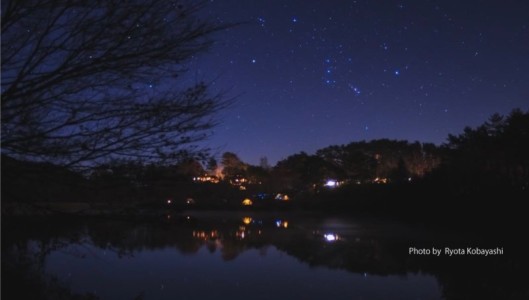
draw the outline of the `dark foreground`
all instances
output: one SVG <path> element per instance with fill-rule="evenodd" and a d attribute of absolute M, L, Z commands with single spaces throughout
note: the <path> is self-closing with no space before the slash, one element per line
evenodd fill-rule
<path fill-rule="evenodd" d="M 241 212 L 199 212 L 192 214 L 168 214 L 158 218 L 63 218 L 51 217 L 2 219 L 2 299 L 299 299 L 527 299 L 529 295 L 527 246 L 522 228 L 494 230 L 469 231 L 464 228 L 424 229 L 371 218 L 331 217 L 305 213 Z M 427 254 L 432 248 L 441 249 L 441 255 Z M 500 248 L 504 253 L 482 252 Z M 452 257 L 446 252 L 447 248 L 452 251 Z"/>

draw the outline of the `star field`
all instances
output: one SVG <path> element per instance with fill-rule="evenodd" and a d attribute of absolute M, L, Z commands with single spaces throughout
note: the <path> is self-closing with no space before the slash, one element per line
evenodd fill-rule
<path fill-rule="evenodd" d="M 267 156 L 271 163 L 300 151 L 311 152 L 330 145 L 382 138 L 415 140 L 442 144 L 449 133 L 460 133 L 465 126 L 475 126 L 482 123 L 494 112 L 507 113 L 515 107 L 527 109 L 529 104 L 529 2 L 523 1 L 285 1 L 253 1 L 215 0 L 208 3 L 202 15 L 221 23 L 244 22 L 240 25 L 217 34 L 215 44 L 208 53 L 197 56 L 191 64 L 194 77 L 211 81 L 213 90 L 226 91 L 228 96 L 236 96 L 236 104 L 220 114 L 221 123 L 207 144 L 221 152 L 234 151 L 246 162 L 258 164 L 260 157 Z"/>

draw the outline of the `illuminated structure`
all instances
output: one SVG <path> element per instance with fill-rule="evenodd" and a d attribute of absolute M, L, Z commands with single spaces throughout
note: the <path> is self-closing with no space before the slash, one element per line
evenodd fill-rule
<path fill-rule="evenodd" d="M 283 201 L 289 201 L 290 199 L 288 195 L 284 194 L 278 193 L 275 197 L 276 200 Z"/>
<path fill-rule="evenodd" d="M 390 181 L 386 178 L 382 178 L 376 177 L 373 181 L 373 183 L 384 184 L 386 184 Z"/>
<path fill-rule="evenodd" d="M 202 176 L 194 177 L 193 180 L 195 182 L 199 182 L 203 183 L 207 182 L 212 183 L 219 183 L 220 179 L 216 176 L 209 175 L 206 175 Z"/>
<path fill-rule="evenodd" d="M 284 228 L 284 229 L 288 228 L 289 224 L 288 221 L 284 220 L 276 220 L 275 223 L 277 228 Z"/>
<path fill-rule="evenodd" d="M 332 179 L 328 179 L 324 184 L 325 187 L 331 188 L 335 188 L 341 185 L 344 182 L 337 181 L 339 180 Z"/>

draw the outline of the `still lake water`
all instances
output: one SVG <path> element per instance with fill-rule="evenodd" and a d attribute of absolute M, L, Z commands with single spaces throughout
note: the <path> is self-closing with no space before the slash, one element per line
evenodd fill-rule
<path fill-rule="evenodd" d="M 471 235 L 426 230 L 378 220 L 310 215 L 239 212 L 235 213 L 197 213 L 188 215 L 168 214 L 159 219 L 138 221 L 95 219 L 40 221 L 2 224 L 2 274 L 13 275 L 2 282 L 2 289 L 13 295 L 23 295 L 30 290 L 55 298 L 57 294 L 82 295 L 89 299 L 354 299 L 523 299 L 529 295 L 527 275 L 515 275 L 516 270 L 527 270 L 527 259 L 522 255 L 512 255 L 515 246 L 495 238 L 484 239 Z M 472 256 L 449 257 L 445 255 L 439 257 L 409 254 L 409 247 L 428 248 L 453 247 L 503 247 L 507 254 L 492 257 Z"/>

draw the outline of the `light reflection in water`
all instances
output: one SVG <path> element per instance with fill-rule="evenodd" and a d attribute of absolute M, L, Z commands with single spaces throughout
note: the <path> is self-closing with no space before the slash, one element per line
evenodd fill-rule
<path fill-rule="evenodd" d="M 214 240 L 218 238 L 219 236 L 218 232 L 217 230 L 213 230 L 208 232 L 204 231 L 194 231 L 192 232 L 192 236 L 197 239 L 204 240 Z"/>
<path fill-rule="evenodd" d="M 95 292 L 100 299 L 134 299 L 144 291 L 144 299 L 173 299 L 177 298 L 198 299 L 210 298 L 243 299 L 252 298 L 331 299 L 440 299 L 442 274 L 454 274 L 447 267 L 453 260 L 438 261 L 430 258 L 411 257 L 405 253 L 411 241 L 401 237 L 388 239 L 363 230 L 357 223 L 345 223 L 337 219 L 327 219 L 317 222 L 294 218 L 263 217 L 259 215 L 239 215 L 232 219 L 210 219 L 173 214 L 171 220 L 158 223 L 140 223 L 121 221 L 106 222 L 99 220 L 76 227 L 59 225 L 53 230 L 48 226 L 41 237 L 34 235 L 25 245 L 32 250 L 27 252 L 44 264 L 36 269 L 57 277 L 58 281 L 65 284 L 76 293 Z M 468 260 L 469 265 L 463 269 L 474 276 L 464 276 L 473 280 L 469 285 L 459 286 L 456 281 L 448 281 L 450 292 L 469 296 L 485 283 L 492 283 L 488 278 L 494 275 L 485 268 L 492 257 L 481 260 Z M 494 264 L 493 267 L 507 267 L 513 264 Z M 20 249 L 20 241 L 15 248 L 6 245 L 5 249 Z M 456 267 L 467 260 L 458 260 Z M 521 292 L 518 286 L 509 286 Z"/>
<path fill-rule="evenodd" d="M 47 259 L 47 272 L 59 275 L 60 280 L 67 281 L 73 290 L 80 293 L 92 292 L 101 299 L 132 299 L 143 293 L 145 299 L 328 299 L 441 299 L 440 292 L 436 279 L 432 276 L 411 274 L 407 275 L 373 276 L 366 277 L 364 272 L 359 274 L 324 268 L 312 268 L 274 247 L 270 247 L 264 252 L 254 249 L 247 249 L 235 259 L 226 261 L 221 257 L 228 254 L 221 252 L 212 253 L 201 247 L 194 255 L 189 256 L 170 249 L 145 250 L 137 253 L 133 256 L 120 258 L 112 254 L 105 256 L 105 262 L 89 257 L 83 260 L 73 258 L 60 251 L 52 252 Z M 69 277 L 64 276 L 65 272 L 69 272 Z"/>

